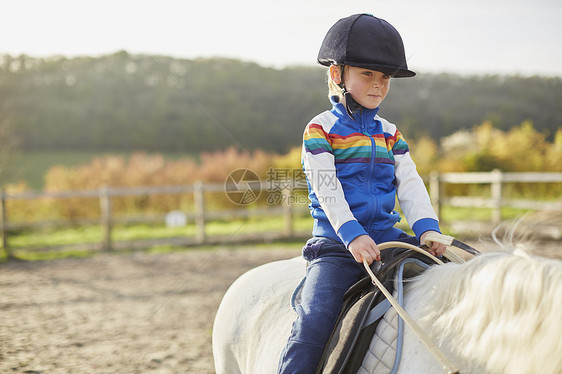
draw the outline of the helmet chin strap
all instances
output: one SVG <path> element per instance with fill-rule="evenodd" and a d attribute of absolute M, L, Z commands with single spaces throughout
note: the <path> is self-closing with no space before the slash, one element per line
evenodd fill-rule
<path fill-rule="evenodd" d="M 354 114 L 358 114 L 364 107 L 360 104 L 354 100 L 350 93 L 347 91 L 345 87 L 342 88 L 342 93 L 344 97 L 345 101 L 346 110 L 349 116 L 355 120 Z"/>
<path fill-rule="evenodd" d="M 355 120 L 354 114 L 359 113 L 364 107 L 356 101 L 352 96 L 347 90 L 344 83 L 344 64 L 341 67 L 341 82 L 338 86 L 340 87 L 343 97 L 344 95 L 346 109 L 347 113 L 351 118 Z"/>

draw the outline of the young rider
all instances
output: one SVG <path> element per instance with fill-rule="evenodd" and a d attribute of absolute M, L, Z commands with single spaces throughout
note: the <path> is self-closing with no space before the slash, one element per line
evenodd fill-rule
<path fill-rule="evenodd" d="M 329 30 L 319 51 L 318 62 L 327 67 L 332 109 L 317 116 L 305 127 L 302 160 L 309 188 L 311 214 L 314 219 L 313 237 L 303 247 L 303 256 L 309 262 L 295 321 L 287 344 L 281 355 L 278 373 L 314 373 L 340 310 L 345 291 L 366 274 L 361 263 L 364 259 L 371 263 L 382 258 L 377 243 L 395 240 L 423 243 L 426 234 L 433 231 L 440 232 L 438 222 L 425 187 L 409 154 L 408 145 L 396 126 L 377 115 L 381 103 L 387 95 L 391 78 L 411 77 L 416 74 L 408 69 L 402 40 L 396 29 L 386 21 L 368 14 L 357 14 L 339 20 Z M 396 196 L 415 237 L 410 237 L 394 226 L 401 218 L 394 209 Z M 434 243 L 429 250 L 433 255 L 442 255 L 446 249 L 442 244 Z"/>

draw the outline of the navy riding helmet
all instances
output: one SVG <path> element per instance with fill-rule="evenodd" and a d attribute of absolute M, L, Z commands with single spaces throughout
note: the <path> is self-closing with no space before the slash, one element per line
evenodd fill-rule
<path fill-rule="evenodd" d="M 416 74 L 408 69 L 402 39 L 397 30 L 388 22 L 369 14 L 357 14 L 338 20 L 328 31 L 321 46 L 318 56 L 318 62 L 326 67 L 332 64 L 346 65 L 379 71 L 393 77 L 412 77 Z"/>

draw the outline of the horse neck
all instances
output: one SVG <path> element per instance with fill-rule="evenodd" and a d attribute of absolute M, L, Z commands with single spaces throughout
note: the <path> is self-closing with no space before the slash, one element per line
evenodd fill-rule
<path fill-rule="evenodd" d="M 562 365 L 562 357 L 557 349 L 562 323 L 559 312 L 562 305 L 562 262 L 527 256 L 518 256 L 506 253 L 492 253 L 482 255 L 461 265 L 451 263 L 431 268 L 414 281 L 409 287 L 408 296 L 423 328 L 451 355 L 458 358 L 464 367 L 478 371 L 482 368 L 489 372 L 531 372 L 540 367 L 543 374 L 550 371 L 543 366 L 552 365 L 551 372 L 555 373 Z"/>

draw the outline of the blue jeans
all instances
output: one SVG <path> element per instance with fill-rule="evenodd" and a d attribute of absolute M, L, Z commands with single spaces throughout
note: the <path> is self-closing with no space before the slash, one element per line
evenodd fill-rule
<path fill-rule="evenodd" d="M 297 317 L 292 327 L 291 335 L 281 355 L 278 371 L 279 374 L 313 374 L 320 360 L 322 353 L 334 327 L 342 305 L 344 293 L 354 284 L 367 275 L 362 263 L 357 262 L 343 244 L 330 239 L 317 237 L 308 240 L 303 249 L 303 256 L 309 263 L 301 293 L 301 303 L 296 306 Z M 398 240 L 416 242 L 416 239 L 405 235 Z"/>

